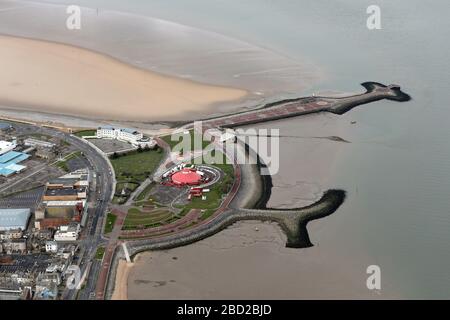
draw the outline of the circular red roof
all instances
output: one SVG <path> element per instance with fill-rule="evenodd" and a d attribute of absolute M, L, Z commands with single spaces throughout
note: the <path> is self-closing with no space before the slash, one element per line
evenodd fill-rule
<path fill-rule="evenodd" d="M 183 169 L 175 173 L 171 176 L 173 183 L 183 185 L 196 185 L 200 183 L 202 177 L 195 171 L 197 170 L 193 170 L 186 168 Z"/>

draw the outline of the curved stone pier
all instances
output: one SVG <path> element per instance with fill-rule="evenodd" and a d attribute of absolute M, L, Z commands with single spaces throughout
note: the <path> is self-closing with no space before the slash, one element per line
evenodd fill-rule
<path fill-rule="evenodd" d="M 203 120 L 202 124 L 204 129 L 221 127 L 224 128 L 230 128 L 298 116 L 312 113 L 323 112 L 329 112 L 337 114 L 343 114 L 357 106 L 384 99 L 386 99 L 400 102 L 407 101 L 411 99 L 409 95 L 401 91 L 400 86 L 393 84 L 387 86 L 377 82 L 365 82 L 361 84 L 367 91 L 363 93 L 346 97 L 331 97 L 317 96 L 289 99 L 284 100 L 268 104 L 261 108 L 220 117 Z"/>

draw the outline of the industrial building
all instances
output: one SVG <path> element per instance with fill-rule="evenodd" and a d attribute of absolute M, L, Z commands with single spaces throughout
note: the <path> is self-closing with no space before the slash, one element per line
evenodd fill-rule
<path fill-rule="evenodd" d="M 0 175 L 6 177 L 11 175 L 22 171 L 26 169 L 26 166 L 18 164 L 30 157 L 28 154 L 20 152 L 12 151 L 3 152 L 0 156 Z M 7 150 L 10 147 L 6 147 Z M 1 143 L 3 141 L 0 141 L 0 145 Z"/>
<path fill-rule="evenodd" d="M 9 208 L 5 209 L 0 209 L 0 231 L 7 231 L 20 229 L 21 230 L 26 230 L 31 215 L 31 211 L 29 208 L 17 209 L 12 209 Z"/>
<path fill-rule="evenodd" d="M 13 142 L 2 140 L 0 140 L 0 155 L 1 155 L 10 151 L 14 149 L 17 145 L 16 141 L 11 141 Z"/>
<path fill-rule="evenodd" d="M 47 189 L 64 188 L 75 188 L 89 185 L 89 173 L 87 169 L 81 169 L 69 173 L 62 176 L 58 178 L 50 180 L 47 184 Z"/>
<path fill-rule="evenodd" d="M 24 140 L 24 144 L 25 146 L 42 147 L 47 148 L 51 148 L 55 147 L 55 144 L 50 142 L 40 140 L 32 138 L 28 138 Z"/>
<path fill-rule="evenodd" d="M 87 195 L 87 186 L 82 187 L 56 188 L 48 188 L 43 196 L 43 202 L 50 201 L 74 201 L 84 199 L 86 199 Z"/>
<path fill-rule="evenodd" d="M 80 169 L 49 181 L 46 186 L 46 189 L 43 195 L 41 204 L 35 214 L 35 228 L 40 229 L 56 229 L 61 226 L 76 222 L 81 223 L 82 217 L 86 215 L 88 207 L 87 202 L 89 187 L 89 173 L 87 169 Z"/>
<path fill-rule="evenodd" d="M 43 159 L 50 159 L 55 157 L 55 154 L 54 149 L 44 148 L 40 148 L 38 147 L 35 153 L 35 156 L 40 158 Z"/>

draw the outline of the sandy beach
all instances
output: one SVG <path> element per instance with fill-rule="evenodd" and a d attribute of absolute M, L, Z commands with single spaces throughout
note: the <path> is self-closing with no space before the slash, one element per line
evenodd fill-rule
<path fill-rule="evenodd" d="M 128 263 L 124 260 L 120 260 L 117 269 L 117 271 L 115 283 L 115 289 L 112 296 L 111 300 L 126 300 L 128 299 L 127 290 L 128 286 L 127 285 L 127 281 L 129 273 L 133 265 L 133 263 Z"/>
<path fill-rule="evenodd" d="M 68 115 L 76 115 L 91 118 L 150 121 L 157 120 L 177 120 L 195 118 L 200 114 L 209 114 L 212 105 L 228 101 L 236 101 L 245 97 L 248 93 L 243 90 L 201 84 L 191 81 L 161 75 L 133 67 L 109 57 L 77 47 L 49 42 L 14 37 L 0 36 L 0 71 L 0 104 L 26 110 L 37 111 Z"/>

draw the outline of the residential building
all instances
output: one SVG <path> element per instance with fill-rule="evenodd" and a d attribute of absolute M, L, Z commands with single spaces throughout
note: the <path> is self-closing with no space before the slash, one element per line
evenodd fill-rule
<path fill-rule="evenodd" d="M 23 231 L 20 229 L 12 229 L 10 230 L 4 231 L 0 231 L 0 240 L 4 241 L 9 240 L 18 239 L 22 238 L 23 234 Z"/>
<path fill-rule="evenodd" d="M 80 231 L 81 231 L 80 224 L 76 223 L 71 223 L 71 224 L 59 227 L 54 236 L 54 240 L 57 241 L 76 241 L 78 238 Z"/>
<path fill-rule="evenodd" d="M 8 241 L 2 243 L 2 247 L 3 253 L 10 254 L 17 253 L 24 254 L 27 250 L 27 244 L 26 239 L 17 239 L 15 240 Z"/>
<path fill-rule="evenodd" d="M 58 243 L 55 241 L 47 241 L 45 245 L 46 252 L 49 253 L 57 253 L 58 251 Z"/>

